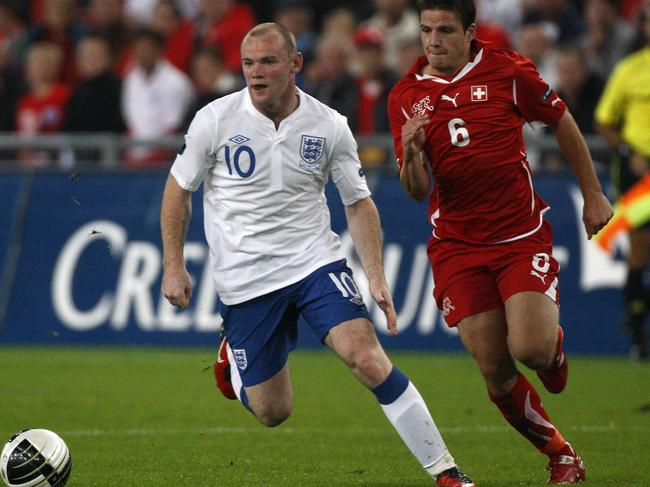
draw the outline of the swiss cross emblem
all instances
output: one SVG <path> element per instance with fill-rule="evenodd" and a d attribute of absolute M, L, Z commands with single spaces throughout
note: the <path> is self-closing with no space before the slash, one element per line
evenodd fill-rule
<path fill-rule="evenodd" d="M 471 87 L 471 101 L 483 102 L 488 100 L 488 94 L 487 85 L 476 85 Z"/>

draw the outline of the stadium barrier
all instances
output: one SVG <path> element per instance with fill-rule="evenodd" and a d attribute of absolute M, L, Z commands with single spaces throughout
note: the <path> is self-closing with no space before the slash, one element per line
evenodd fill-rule
<path fill-rule="evenodd" d="M 166 173 L 83 172 L 45 173 L 0 173 L 0 223 L 5 230 L 0 233 L 0 343 L 183 345 L 215 345 L 221 322 L 214 289 L 207 268 L 208 249 L 204 241 L 200 190 L 193 197 L 194 214 L 188 234 L 185 254 L 194 285 L 193 303 L 186 311 L 169 306 L 159 290 L 162 271 L 159 223 L 159 210 Z M 582 353 L 619 354 L 627 351 L 627 339 L 618 327 L 622 306 L 620 289 L 624 278 L 626 241 L 621 238 L 614 256 L 604 254 L 584 236 L 581 220 L 581 196 L 573 178 L 563 176 L 537 179 L 536 187 L 553 209 L 546 214 L 554 227 L 555 243 L 554 254 L 562 265 L 560 290 L 561 318 L 569 350 Z M 459 338 L 444 323 L 431 298 L 433 286 L 425 245 L 430 234 L 425 205 L 408 200 L 391 170 L 370 173 L 373 194 L 382 218 L 386 272 L 398 311 L 399 336 L 388 337 L 380 310 L 371 303 L 370 309 L 383 343 L 388 349 L 461 350 Z M 343 246 L 366 303 L 370 303 L 366 283 L 346 230 L 344 211 L 334 188 L 327 188 L 334 230 L 342 233 Z M 311 347 L 321 346 L 305 327 L 301 331 L 301 345 Z"/>

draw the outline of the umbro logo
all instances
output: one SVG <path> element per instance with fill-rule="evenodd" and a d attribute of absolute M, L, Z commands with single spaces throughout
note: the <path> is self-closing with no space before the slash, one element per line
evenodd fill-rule
<path fill-rule="evenodd" d="M 247 137 L 242 135 L 236 135 L 228 139 L 230 141 L 234 143 L 239 145 L 244 143 L 250 140 L 251 139 Z"/>

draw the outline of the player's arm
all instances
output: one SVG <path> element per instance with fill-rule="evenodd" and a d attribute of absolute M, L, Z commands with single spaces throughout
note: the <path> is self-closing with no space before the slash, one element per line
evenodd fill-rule
<path fill-rule="evenodd" d="M 429 194 L 430 186 L 430 178 L 428 170 L 422 158 L 422 150 L 425 140 L 425 125 L 429 123 L 429 118 L 425 115 L 418 115 L 405 122 L 401 129 L 402 151 L 403 158 L 401 166 L 400 177 L 400 183 L 410 197 L 418 201 L 424 201 Z"/>
<path fill-rule="evenodd" d="M 385 315 L 387 322 L 387 327 L 392 335 L 397 335 L 396 314 L 391 294 L 385 279 L 382 252 L 382 238 L 378 211 L 371 197 L 366 197 L 345 207 L 346 217 L 350 234 L 366 275 L 369 281 L 371 295 Z"/>
<path fill-rule="evenodd" d="M 163 267 L 162 292 L 170 303 L 181 308 L 187 308 L 192 294 L 192 284 L 184 263 L 183 251 L 187 230 L 191 216 L 191 192 L 181 188 L 174 177 L 169 174 L 163 196 L 160 219 L 163 249 Z"/>
<path fill-rule="evenodd" d="M 584 199 L 583 214 L 583 220 L 588 240 L 607 224 L 613 214 L 611 204 L 603 193 L 586 142 L 570 112 L 566 110 L 559 120 L 553 127 L 554 133 L 561 151 L 570 164 L 577 179 Z"/>

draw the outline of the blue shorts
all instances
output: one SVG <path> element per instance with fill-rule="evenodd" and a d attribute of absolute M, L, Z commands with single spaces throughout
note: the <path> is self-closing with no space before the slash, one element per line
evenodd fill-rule
<path fill-rule="evenodd" d="M 323 341 L 331 329 L 340 323 L 358 318 L 370 319 L 368 312 L 344 259 L 321 267 L 302 280 L 286 287 L 239 304 L 229 306 L 222 303 L 220 309 L 223 320 L 223 330 L 232 350 L 244 386 L 251 386 L 265 381 L 280 371 L 287 361 L 289 352 L 296 348 L 298 336 L 298 321 L 301 316 L 315 334 Z"/>

